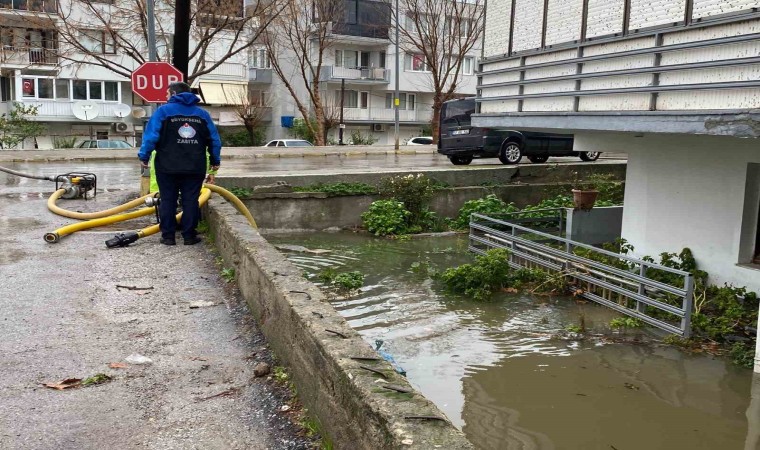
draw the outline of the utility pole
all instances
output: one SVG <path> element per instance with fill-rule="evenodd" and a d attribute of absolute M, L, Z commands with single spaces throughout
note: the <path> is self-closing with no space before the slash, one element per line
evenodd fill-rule
<path fill-rule="evenodd" d="M 400 114 L 399 107 L 400 103 L 399 96 L 400 65 L 399 42 L 399 29 L 400 25 L 399 14 L 399 1 L 395 0 L 395 7 L 396 22 L 395 27 L 395 87 L 394 100 L 395 118 L 394 123 L 395 145 L 395 150 L 399 151 L 399 124 Z"/>
<path fill-rule="evenodd" d="M 176 0 L 175 19 L 175 29 L 173 51 L 173 65 L 183 74 L 184 80 L 186 83 L 188 79 L 189 53 L 189 40 L 191 16 L 191 5 L 190 0 Z"/>
<path fill-rule="evenodd" d="M 154 9 L 155 5 L 154 0 L 147 0 L 146 13 L 147 11 L 147 39 L 149 59 L 152 62 L 157 61 L 156 41 L 155 26 L 155 14 Z"/>
<path fill-rule="evenodd" d="M 340 111 L 339 136 L 339 145 L 344 145 L 344 130 L 345 126 L 344 121 L 344 100 L 345 84 L 345 80 L 343 77 L 341 80 Z"/>

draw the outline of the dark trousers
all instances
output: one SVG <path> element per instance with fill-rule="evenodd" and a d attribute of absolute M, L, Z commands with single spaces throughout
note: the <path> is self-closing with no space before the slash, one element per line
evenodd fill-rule
<path fill-rule="evenodd" d="M 177 226 L 176 220 L 178 193 L 182 194 L 182 206 L 183 212 L 180 223 L 180 231 L 184 239 L 195 237 L 197 233 L 196 229 L 200 218 L 200 209 L 198 200 L 205 176 L 201 174 L 171 174 L 156 172 L 156 179 L 159 189 L 161 201 L 159 205 L 160 231 L 164 239 L 174 239 Z"/>

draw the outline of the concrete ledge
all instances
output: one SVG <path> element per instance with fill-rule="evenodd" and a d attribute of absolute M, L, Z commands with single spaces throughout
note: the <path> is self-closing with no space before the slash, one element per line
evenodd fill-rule
<path fill-rule="evenodd" d="M 446 418 L 438 408 L 414 389 L 384 361 L 356 361 L 350 357 L 380 357 L 332 307 L 318 288 L 302 277 L 300 271 L 272 246 L 227 203 L 216 196 L 205 209 L 218 248 L 227 265 L 234 267 L 240 291 L 279 359 L 289 368 L 298 390 L 300 400 L 318 420 L 336 449 L 473 449 L 472 445 L 449 421 L 405 419 L 406 416 L 434 416 Z M 400 393 L 382 388 L 381 375 L 360 368 L 361 364 L 385 373 L 388 383 L 406 388 L 410 393 Z M 341 333 L 344 337 L 331 333 L 327 329 Z"/>

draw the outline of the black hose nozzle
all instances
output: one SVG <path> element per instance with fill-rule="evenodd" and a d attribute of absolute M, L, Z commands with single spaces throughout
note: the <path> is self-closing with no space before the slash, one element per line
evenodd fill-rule
<path fill-rule="evenodd" d="M 107 248 L 126 247 L 130 244 L 136 242 L 139 238 L 138 232 L 129 232 L 127 233 L 122 233 L 118 234 L 105 242 Z"/>

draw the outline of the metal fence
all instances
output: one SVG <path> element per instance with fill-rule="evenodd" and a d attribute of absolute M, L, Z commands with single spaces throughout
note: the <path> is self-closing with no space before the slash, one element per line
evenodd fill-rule
<path fill-rule="evenodd" d="M 534 211 L 502 216 L 498 218 L 477 214 L 471 216 L 469 250 L 480 255 L 493 248 L 504 248 L 510 250 L 509 263 L 512 268 L 532 268 L 544 270 L 555 276 L 564 277 L 577 296 L 599 303 L 665 331 L 689 338 L 691 330 L 690 318 L 693 306 L 694 279 L 690 273 L 573 241 L 563 237 L 564 216 L 562 210 Z M 677 286 L 655 279 L 666 273 L 680 281 Z"/>

